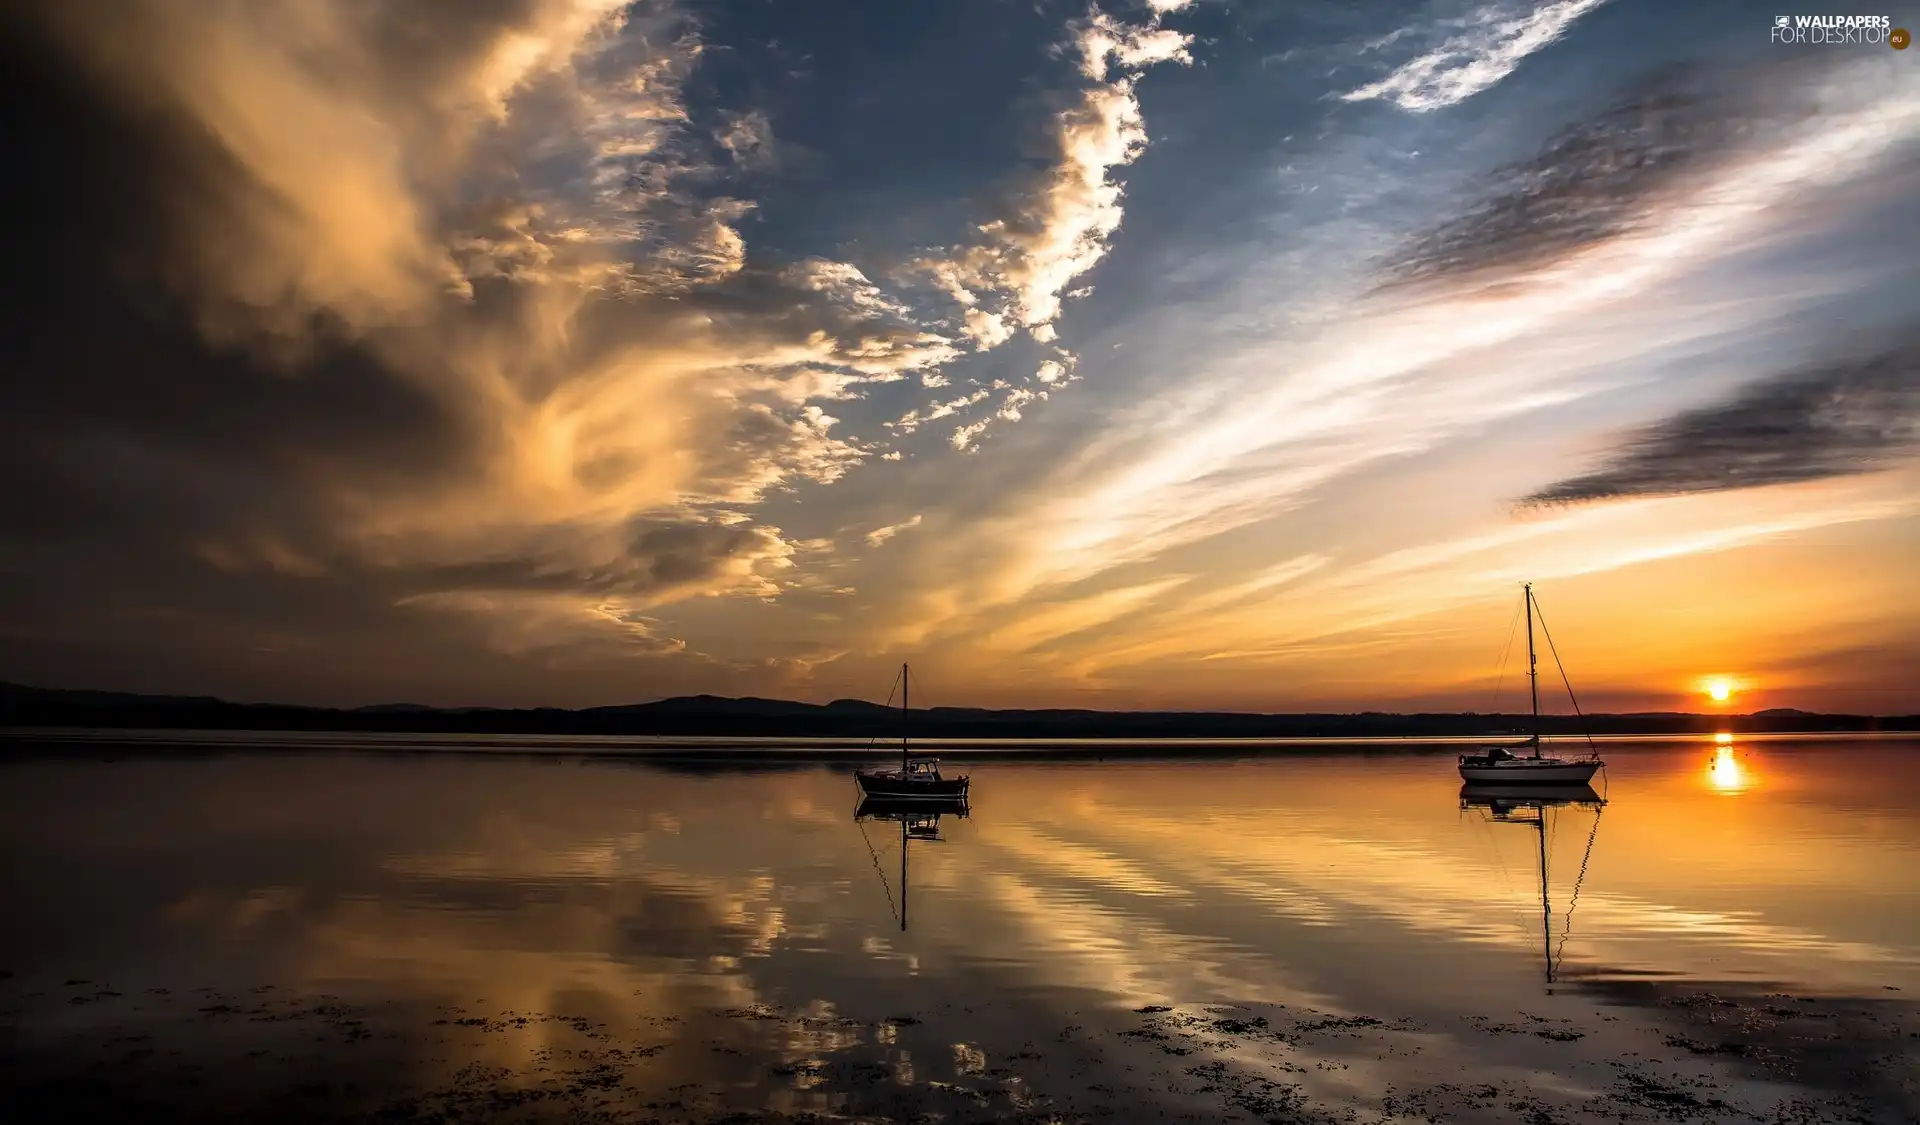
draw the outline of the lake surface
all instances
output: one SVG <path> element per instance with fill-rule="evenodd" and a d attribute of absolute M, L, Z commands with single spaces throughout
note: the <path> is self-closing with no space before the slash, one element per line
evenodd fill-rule
<path fill-rule="evenodd" d="M 1604 805 L 1464 806 L 1450 753 L 1319 751 L 1214 759 L 1047 762 L 1011 756 L 973 762 L 970 816 L 940 818 L 937 840 L 909 841 L 902 927 L 902 824 L 853 818 L 857 796 L 847 768 L 703 769 L 624 758 L 328 752 L 322 747 L 195 754 L 91 744 L 0 744 L 0 908 L 0 1080 L 51 1108 L 45 1119 L 195 1119 L 223 1114 L 297 1120 L 774 1120 L 1279 1121 L 1920 1120 L 1920 743 L 1897 740 L 1765 739 L 1605 745 Z"/>

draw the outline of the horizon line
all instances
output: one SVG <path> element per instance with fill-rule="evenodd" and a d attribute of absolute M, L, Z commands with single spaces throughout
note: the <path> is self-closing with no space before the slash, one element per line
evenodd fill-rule
<path fill-rule="evenodd" d="M 383 711 L 459 713 L 488 712 L 556 712 L 573 714 L 655 706 L 667 703 L 710 700 L 721 703 L 767 703 L 819 709 L 854 703 L 879 710 L 891 710 L 893 705 L 855 697 L 842 697 L 819 703 L 768 696 L 727 696 L 704 692 L 626 702 L 570 707 L 552 705 L 510 706 L 479 704 L 440 705 L 398 701 L 348 706 L 270 701 L 238 701 L 220 696 L 89 688 L 54 688 L 0 680 L 0 692 L 18 691 L 48 696 L 115 696 L 130 702 L 175 702 L 243 708 L 262 708 L 335 713 L 346 715 Z M 1103 715 L 1169 715 L 1278 718 L 1335 716 L 1528 718 L 1529 712 L 1465 710 L 1387 710 L 1381 709 L 1277 711 L 1191 708 L 1007 707 L 944 705 L 927 708 L 901 708 L 909 713 L 968 712 L 1003 713 L 1073 712 Z M 1842 719 L 1889 720 L 1920 718 L 1920 712 L 1894 713 L 1815 711 L 1792 707 L 1771 707 L 1749 712 L 1711 712 L 1671 710 L 1540 712 L 1542 718 L 1675 718 L 1732 720 L 1795 716 Z"/>

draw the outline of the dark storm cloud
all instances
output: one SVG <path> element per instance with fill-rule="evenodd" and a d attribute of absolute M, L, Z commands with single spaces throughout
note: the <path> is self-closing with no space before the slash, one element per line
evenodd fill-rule
<path fill-rule="evenodd" d="M 670 3 L 631 5 L 615 33 L 599 0 L 494 0 L 457 4 L 312 4 L 256 20 L 246 7 L 76 1 L 10 7 L 0 19 L 0 91 L 11 156 L 0 199 L 8 224 L 0 320 L 0 567 L 8 674 L 38 679 L 106 646 L 231 670 L 259 652 L 326 649 L 365 672 L 450 656 L 478 637 L 549 649 L 575 636 L 628 653 L 679 651 L 637 612 L 664 599 L 733 590 L 762 595 L 795 548 L 741 514 L 768 490 L 836 476 L 862 456 L 809 401 L 846 395 L 859 381 L 895 378 L 953 351 L 849 266 L 748 266 L 736 227 L 751 205 L 728 198 L 727 161 L 741 130 L 714 137 L 707 121 L 740 123 L 740 112 L 686 104 L 680 87 L 700 48 Z M 530 620 L 512 627 L 395 607 L 423 605 Z"/>
<path fill-rule="evenodd" d="M 1811 481 L 1873 471 L 1920 452 L 1920 340 L 1869 355 L 1835 360 L 1751 385 L 1727 401 L 1679 414 L 1631 438 L 1597 470 L 1555 484 L 1526 498 L 1523 504 L 1546 505 L 1632 497 L 1704 492 Z"/>
<path fill-rule="evenodd" d="M 180 115 L 119 95 L 61 52 L 45 27 L 16 15 L 5 27 L 3 79 L 15 173 L 0 179 L 0 212 L 10 217 L 0 331 L 9 363 L 0 393 L 0 525 L 11 548 L 67 554 L 56 571 L 75 578 L 111 560 L 128 571 L 157 571 L 159 555 L 192 551 L 209 535 L 261 531 L 303 543 L 325 535 L 324 487 L 346 484 L 369 490 L 408 487 L 464 470 L 472 451 L 455 418 L 417 382 L 398 377 L 389 363 L 316 310 L 305 340 L 269 336 L 212 344 L 198 329 L 199 314 L 175 269 L 198 214 L 261 191 L 213 140 Z"/>
<path fill-rule="evenodd" d="M 0 512 L 11 537 L 180 534 L 198 525 L 269 511 L 286 516 L 305 506 L 285 478 L 331 449 L 351 452 L 341 465 L 416 474 L 451 454 L 451 435 L 430 403 L 361 350 L 339 340 L 319 347 L 296 378 L 263 370 L 261 356 L 210 346 L 192 329 L 192 313 L 168 286 L 163 266 L 173 247 L 174 194 L 199 191 L 216 198 L 234 189 L 236 172 L 182 122 L 136 110 L 102 96 L 41 39 L 15 24 L 5 40 L 4 78 L 15 173 L 0 179 L 0 210 L 10 217 L 0 329 L 10 368 L 0 387 L 0 460 L 8 486 Z"/>
<path fill-rule="evenodd" d="M 1763 72 L 1678 64 L 1644 76 L 1593 117 L 1568 126 L 1548 140 L 1535 156 L 1494 171 L 1477 191 L 1477 201 L 1460 213 L 1410 237 L 1381 263 L 1389 286 L 1519 273 L 1563 258 L 1583 248 L 1630 234 L 1675 205 L 1691 205 L 1683 197 L 1699 176 L 1814 113 L 1813 94 L 1801 84 L 1807 77 L 1797 65 L 1772 65 Z"/>

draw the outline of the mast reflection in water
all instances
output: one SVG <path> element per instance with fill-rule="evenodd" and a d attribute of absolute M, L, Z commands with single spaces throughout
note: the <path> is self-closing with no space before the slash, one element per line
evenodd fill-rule
<path fill-rule="evenodd" d="M 1545 979 L 1550 995 L 1563 959 L 1573 913 L 1592 857 L 1600 816 L 1607 801 L 1587 785 L 1525 786 L 1467 785 L 1460 790 L 1460 809 L 1477 811 L 1491 822 L 1521 824 L 1534 828 L 1538 839 L 1539 884 Z M 1592 808 L 1593 814 L 1579 869 L 1564 916 L 1558 948 L 1553 944 L 1550 875 L 1550 836 L 1556 824 L 1550 821 L 1548 813 L 1570 807 Z"/>
<path fill-rule="evenodd" d="M 903 933 L 908 928 L 909 850 L 914 841 L 933 843 L 944 842 L 939 830 L 942 815 L 965 819 L 971 813 L 965 796 L 948 798 L 910 798 L 864 797 L 855 810 L 855 822 L 859 826 L 887 894 L 889 905 Z M 898 821 L 900 828 L 899 896 L 896 904 L 872 841 L 867 835 L 865 824 L 868 820 Z"/>

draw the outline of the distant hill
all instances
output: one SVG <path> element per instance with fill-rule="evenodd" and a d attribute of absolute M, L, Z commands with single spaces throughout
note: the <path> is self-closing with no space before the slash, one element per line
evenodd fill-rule
<path fill-rule="evenodd" d="M 169 696 L 39 688 L 0 683 L 0 727 L 57 727 L 586 735 L 868 738 L 898 736 L 899 712 L 868 701 L 845 699 L 822 704 L 755 698 L 737 699 L 703 695 L 583 709 L 438 708 L 403 702 L 351 709 L 235 703 L 204 696 Z M 1521 731 L 1529 719 L 1522 715 L 1384 712 L 1268 714 L 1212 712 L 991 709 L 942 707 L 911 712 L 911 732 L 918 738 L 1020 738 L 1073 739 L 1489 736 Z M 1546 734 L 1618 734 L 1853 732 L 1920 732 L 1920 716 L 1886 717 L 1817 714 L 1790 709 L 1772 709 L 1742 716 L 1670 713 L 1542 717 Z"/>

